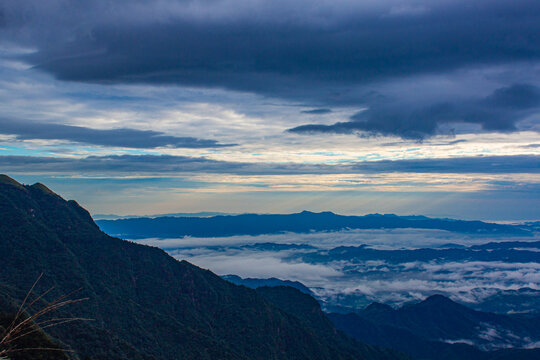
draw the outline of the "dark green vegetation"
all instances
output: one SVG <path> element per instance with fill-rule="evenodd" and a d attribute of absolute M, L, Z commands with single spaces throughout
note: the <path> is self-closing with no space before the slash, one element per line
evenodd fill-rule
<path fill-rule="evenodd" d="M 101 229 L 109 234 L 132 239 L 147 238 L 171 238 L 187 236 L 202 237 L 217 237 L 222 236 L 271 234 L 287 232 L 304 233 L 311 231 L 336 231 L 346 229 L 388 229 L 401 228 L 434 229 L 445 230 L 464 233 L 485 234 L 528 235 L 529 231 L 517 226 L 496 224 L 477 221 L 466 221 L 428 218 L 423 216 L 403 216 L 374 214 L 363 216 L 343 216 L 328 212 L 316 213 L 305 211 L 301 213 L 285 215 L 266 215 L 248 214 L 229 216 L 217 216 L 204 218 L 192 217 L 173 217 L 139 218 L 112 220 L 101 220 L 97 222 Z"/>
<path fill-rule="evenodd" d="M 525 347 L 540 340 L 540 317 L 521 317 L 479 312 L 458 304 L 440 295 L 435 295 L 419 303 L 405 306 L 396 310 L 386 305 L 375 303 L 356 313 L 344 314 L 328 314 L 337 328 L 366 343 L 395 348 L 407 353 L 417 359 L 450 360 L 457 359 L 470 360 L 499 359 L 540 359 L 540 349 L 511 349 L 506 346 Z"/>
<path fill-rule="evenodd" d="M 354 351 L 358 346 L 365 347 L 365 350 L 369 350 L 366 345 L 360 344 L 352 344 L 347 336 L 343 333 L 336 330 L 332 322 L 321 310 L 319 303 L 311 296 L 301 292 L 300 290 L 287 286 L 283 286 L 269 287 L 265 286 L 257 288 L 257 292 L 263 296 L 263 297 L 288 313 L 297 317 L 306 326 L 312 329 L 317 335 L 327 338 L 338 349 L 346 349 L 350 352 Z"/>
<path fill-rule="evenodd" d="M 89 297 L 88 301 L 58 310 L 58 316 L 85 317 L 94 320 L 50 328 L 48 333 L 82 358 L 88 356 L 94 359 L 167 359 L 288 359 L 402 359 L 403 355 L 361 344 L 338 333 L 327 320 L 324 327 L 315 326 L 311 320 L 300 318 L 305 312 L 296 313 L 294 306 L 278 307 L 281 303 L 265 297 L 254 290 L 227 282 L 209 271 L 175 260 L 160 249 L 139 245 L 111 237 L 100 231 L 88 213 L 74 201 L 66 201 L 41 184 L 24 186 L 5 176 L 0 176 L 0 252 L 2 259 L 0 270 L 0 309 L 12 310 L 20 302 L 39 274 L 45 273 L 35 290 L 37 294 L 52 286 L 56 289 L 48 295 L 51 299 L 79 288 L 83 290 L 76 296 Z M 321 316 L 319 307 L 311 309 Z"/>

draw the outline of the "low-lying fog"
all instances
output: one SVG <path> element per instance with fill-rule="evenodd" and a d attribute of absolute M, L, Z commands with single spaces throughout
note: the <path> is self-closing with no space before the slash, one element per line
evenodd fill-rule
<path fill-rule="evenodd" d="M 538 309 L 540 301 L 540 237 L 488 237 L 459 234 L 438 230 L 398 229 L 394 230 L 354 230 L 350 231 L 210 238 L 144 239 L 136 242 L 163 248 L 176 258 L 186 260 L 201 267 L 209 269 L 220 275 L 233 274 L 246 278 L 275 278 L 299 281 L 310 288 L 323 302 L 327 308 L 338 310 L 342 308 L 361 308 L 373 301 L 397 305 L 424 298 L 435 293 L 446 295 L 455 300 L 483 310 L 502 312 L 526 312 Z"/>

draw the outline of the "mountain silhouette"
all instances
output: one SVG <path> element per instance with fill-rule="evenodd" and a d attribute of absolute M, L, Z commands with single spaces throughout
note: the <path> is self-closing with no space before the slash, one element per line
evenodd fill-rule
<path fill-rule="evenodd" d="M 177 217 L 135 218 L 112 220 L 100 220 L 96 222 L 103 231 L 111 235 L 132 239 L 149 238 L 171 238 L 188 236 L 199 237 L 221 237 L 237 235 L 250 235 L 273 234 L 289 232 L 298 233 L 306 233 L 312 231 L 336 231 L 348 229 L 392 229 L 401 228 L 434 229 L 466 233 L 498 235 L 530 235 L 529 231 L 517 226 L 489 223 L 478 221 L 468 221 L 445 219 L 435 219 L 422 216 L 399 216 L 391 214 L 384 215 L 376 214 L 361 216 L 345 216 L 327 212 L 316 213 L 307 211 L 299 213 L 282 215 L 278 214 L 269 214 L 265 215 L 251 214 L 205 217 Z"/>

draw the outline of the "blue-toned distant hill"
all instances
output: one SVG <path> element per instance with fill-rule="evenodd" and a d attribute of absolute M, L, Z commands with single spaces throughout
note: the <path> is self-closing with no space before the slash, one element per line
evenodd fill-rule
<path fill-rule="evenodd" d="M 328 314 L 337 328 L 358 339 L 370 344 L 391 347 L 410 354 L 414 359 L 435 360 L 479 360 L 506 359 L 511 360 L 540 358 L 540 348 L 530 349 L 538 346 L 540 339 L 540 318 L 536 316 L 512 316 L 475 311 L 452 301 L 442 295 L 434 295 L 421 302 L 394 309 L 387 305 L 375 303 L 355 313 L 343 314 Z"/>
<path fill-rule="evenodd" d="M 433 261 L 499 261 L 509 263 L 534 262 L 538 262 L 540 258 L 540 254 L 536 251 L 528 251 L 530 248 L 521 249 L 512 247 L 493 248 L 484 248 L 481 246 L 474 246 L 463 248 L 454 248 L 434 249 L 430 248 L 385 250 L 375 249 L 365 245 L 358 246 L 341 246 L 328 250 L 318 251 L 314 251 L 297 255 L 303 260 L 310 263 L 326 263 L 330 261 L 340 261 L 349 260 L 362 261 L 383 260 L 389 263 L 400 263 L 418 261 L 424 262 Z M 529 243 L 536 247 L 540 246 L 539 242 Z"/>
<path fill-rule="evenodd" d="M 530 231 L 523 227 L 483 222 L 428 218 L 423 216 L 399 216 L 390 214 L 384 215 L 376 214 L 361 216 L 345 216 L 327 212 L 315 213 L 307 211 L 293 214 L 248 214 L 229 216 L 197 217 L 171 217 L 137 218 L 95 221 L 102 230 L 110 235 L 132 239 L 151 238 L 171 238 L 188 236 L 199 237 L 220 237 L 238 235 L 253 235 L 272 234 L 288 232 L 299 233 L 305 233 L 313 231 L 337 231 L 345 229 L 388 229 L 405 228 L 446 230 L 455 232 L 492 235 L 529 235 Z"/>

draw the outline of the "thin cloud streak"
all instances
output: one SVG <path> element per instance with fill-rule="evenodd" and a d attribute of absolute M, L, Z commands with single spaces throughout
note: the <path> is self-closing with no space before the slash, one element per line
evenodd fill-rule
<path fill-rule="evenodd" d="M 540 173 L 540 156 L 505 156 L 435 159 L 358 162 L 336 165 L 281 163 L 246 163 L 211 160 L 203 157 L 194 157 L 163 155 L 113 155 L 109 156 L 90 156 L 83 158 L 70 158 L 27 156 L 0 156 L 0 165 L 5 171 L 15 173 L 70 173 L 75 171 L 85 173 L 120 174 L 139 173 L 164 174 L 196 172 L 242 174 L 349 174 L 397 172 L 412 173 L 481 173 L 494 174 L 523 173 L 536 174 Z"/>
<path fill-rule="evenodd" d="M 221 144 L 214 140 L 197 139 L 192 137 L 180 137 L 165 135 L 164 133 L 150 130 L 139 130 L 126 128 L 112 129 L 93 129 L 87 127 L 18 120 L 4 118 L 0 118 L 0 134 L 9 135 L 15 135 L 16 139 L 21 140 L 31 140 L 35 139 L 44 140 L 62 140 L 77 143 L 111 147 L 122 147 L 144 149 L 151 149 L 160 147 L 183 148 L 214 148 L 232 146 L 234 144 Z"/>

